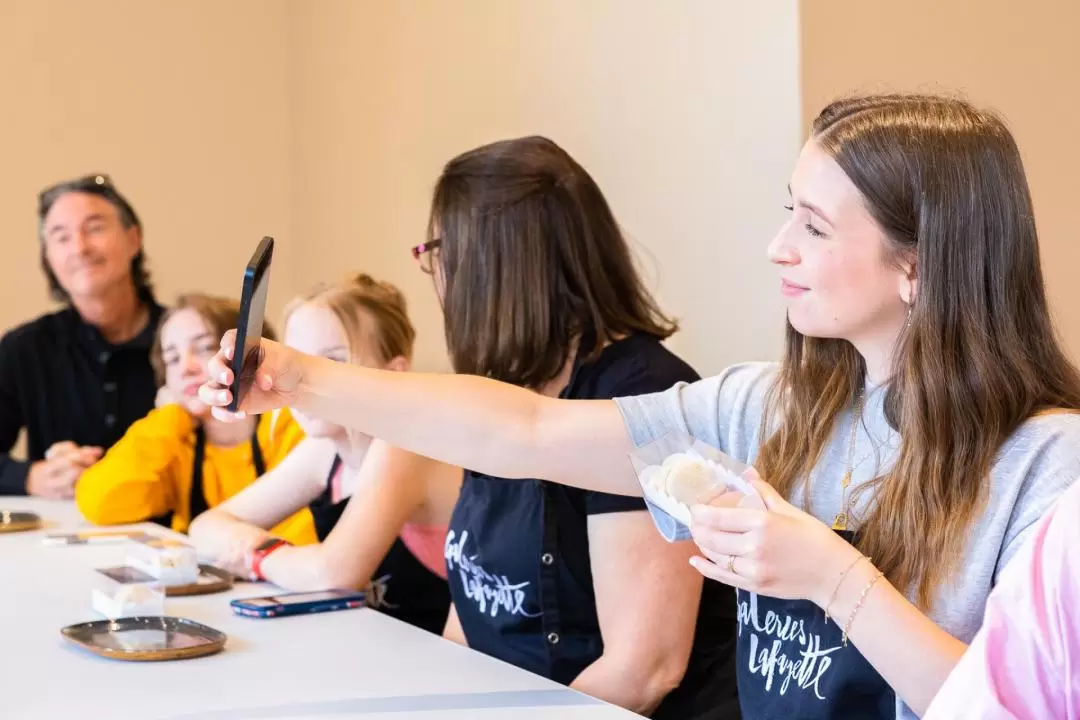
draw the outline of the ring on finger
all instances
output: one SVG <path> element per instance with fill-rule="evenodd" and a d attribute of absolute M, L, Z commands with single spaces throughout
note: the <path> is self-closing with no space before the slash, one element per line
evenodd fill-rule
<path fill-rule="evenodd" d="M 727 571 L 732 574 L 737 574 L 735 570 L 735 563 L 736 557 L 733 555 L 729 555 L 729 559 L 727 565 Z"/>

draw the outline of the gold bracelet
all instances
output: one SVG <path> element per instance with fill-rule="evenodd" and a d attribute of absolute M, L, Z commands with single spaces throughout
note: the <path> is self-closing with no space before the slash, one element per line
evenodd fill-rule
<path fill-rule="evenodd" d="M 878 571 L 867 584 L 863 590 L 846 623 L 842 636 L 842 643 L 845 648 L 848 644 L 848 635 L 851 627 L 856 615 L 861 608 L 869 592 L 874 585 L 883 575 L 882 571 Z"/>
<path fill-rule="evenodd" d="M 857 558 L 852 562 L 840 577 L 829 600 L 824 609 L 826 624 L 830 617 L 829 609 L 835 600 L 841 586 L 846 577 L 859 561 L 864 559 L 871 561 L 871 559 L 859 553 Z"/>

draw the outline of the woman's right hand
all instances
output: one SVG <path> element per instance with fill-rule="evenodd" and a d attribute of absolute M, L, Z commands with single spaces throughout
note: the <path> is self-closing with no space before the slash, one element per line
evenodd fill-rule
<path fill-rule="evenodd" d="M 258 414 L 292 405 L 297 397 L 303 375 L 302 355 L 288 347 L 264 338 L 260 339 L 261 356 L 256 367 L 251 370 L 255 376 L 240 404 L 238 412 L 232 413 L 225 409 L 232 400 L 231 386 L 233 381 L 232 363 L 236 335 L 235 330 L 229 330 L 222 338 L 219 351 L 208 363 L 209 380 L 199 389 L 200 400 L 212 408 L 213 417 L 225 421 L 241 420 L 249 414 Z"/>

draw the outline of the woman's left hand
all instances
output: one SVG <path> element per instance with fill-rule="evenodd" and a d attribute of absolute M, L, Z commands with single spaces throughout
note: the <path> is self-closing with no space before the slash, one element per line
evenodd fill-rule
<path fill-rule="evenodd" d="M 737 588 L 767 596 L 785 599 L 808 599 L 824 608 L 845 571 L 859 555 L 857 550 L 822 522 L 790 504 L 751 470 L 745 477 L 760 494 L 766 509 L 724 506 L 722 497 L 719 505 L 699 505 L 692 508 L 691 533 L 703 556 L 691 558 L 691 564 L 707 577 Z"/>

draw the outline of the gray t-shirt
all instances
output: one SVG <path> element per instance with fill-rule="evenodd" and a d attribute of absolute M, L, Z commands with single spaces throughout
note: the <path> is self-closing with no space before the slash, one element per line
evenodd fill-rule
<path fill-rule="evenodd" d="M 990 472 L 988 501 L 975 521 L 957 573 L 938 590 L 929 616 L 941 627 L 964 642 L 970 642 L 981 623 L 987 598 L 1001 571 L 1022 544 L 1032 526 L 1064 490 L 1080 476 L 1080 414 L 1056 413 L 1033 418 L 1024 423 L 1001 447 Z M 760 450 L 760 426 L 766 393 L 776 377 L 776 363 L 749 363 L 732 366 L 721 374 L 690 385 L 683 383 L 661 393 L 616 399 L 633 442 L 639 447 L 672 430 L 681 430 L 743 462 L 753 464 Z M 868 387 L 862 419 L 856 430 L 852 480 L 848 493 L 888 470 L 895 461 L 899 437 L 885 419 L 883 411 L 884 387 Z M 853 414 L 849 411 L 839 419 L 833 435 L 809 478 L 809 504 L 800 494 L 790 500 L 829 525 L 841 507 L 841 479 L 846 469 Z M 660 509 L 649 506 L 658 529 L 671 540 L 680 526 Z M 872 493 L 866 492 L 854 508 L 851 529 L 857 529 L 858 517 L 865 517 Z M 897 698 L 897 718 L 917 717 Z"/>

